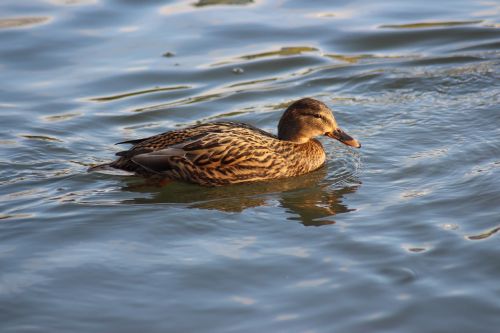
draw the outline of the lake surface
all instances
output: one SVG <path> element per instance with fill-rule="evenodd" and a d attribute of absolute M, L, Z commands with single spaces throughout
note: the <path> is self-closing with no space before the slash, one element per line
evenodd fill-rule
<path fill-rule="evenodd" d="M 204 0 L 194 1 L 70 0 L 22 1 L 4 0 L 0 5 L 0 332 L 9 332 L 441 332 L 499 332 L 500 320 L 500 89 L 500 3 L 493 1 L 410 1 Z M 175 183 L 162 188 L 144 184 L 139 178 L 86 173 L 89 166 L 111 160 L 121 148 L 113 144 L 201 122 L 223 119 L 250 123 L 273 133 L 284 108 L 292 101 L 305 96 L 318 98 L 334 109 L 338 123 L 361 142 L 364 148 L 355 150 L 328 139 L 321 139 L 330 155 L 326 167 L 305 176 L 272 182 L 213 188 Z"/>

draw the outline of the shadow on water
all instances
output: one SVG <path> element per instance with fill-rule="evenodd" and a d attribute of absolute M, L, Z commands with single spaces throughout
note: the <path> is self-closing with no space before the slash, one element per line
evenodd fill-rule
<path fill-rule="evenodd" d="M 150 197 L 141 197 L 122 201 L 123 204 L 186 204 L 191 208 L 215 210 L 231 213 L 241 212 L 246 209 L 262 206 L 277 206 L 292 214 L 288 219 L 298 221 L 306 226 L 321 226 L 335 223 L 331 216 L 356 210 L 343 203 L 343 198 L 346 194 L 353 193 L 358 189 L 361 183 L 355 176 L 344 177 L 333 184 L 331 180 L 327 180 L 327 168 L 322 168 L 310 174 L 292 178 L 272 181 L 212 188 L 207 188 L 189 184 L 173 183 L 163 187 L 158 187 L 135 180 L 128 180 L 128 184 L 121 189 L 124 191 L 145 194 L 149 193 Z"/>

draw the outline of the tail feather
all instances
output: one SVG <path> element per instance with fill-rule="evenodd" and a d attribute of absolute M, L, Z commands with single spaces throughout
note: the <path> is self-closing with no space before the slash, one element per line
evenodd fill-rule
<path fill-rule="evenodd" d="M 87 172 L 97 172 L 102 174 L 117 175 L 126 176 L 130 176 L 135 175 L 135 173 L 119 169 L 112 167 L 110 163 L 105 163 L 88 168 Z"/>

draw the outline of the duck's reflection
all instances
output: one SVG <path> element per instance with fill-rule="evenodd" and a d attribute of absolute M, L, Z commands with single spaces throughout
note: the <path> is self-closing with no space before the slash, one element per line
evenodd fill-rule
<path fill-rule="evenodd" d="M 284 192 L 280 201 L 282 207 L 286 208 L 286 210 L 294 215 L 289 219 L 298 221 L 307 226 L 318 226 L 332 224 L 336 223 L 332 217 L 337 214 L 344 213 L 356 210 L 352 208 L 348 208 L 346 204 L 342 203 L 342 199 L 345 194 L 352 193 L 356 191 L 359 185 L 351 186 L 338 189 L 318 188 L 320 187 L 309 189 L 300 195 L 290 195 Z"/>
<path fill-rule="evenodd" d="M 351 178 L 348 182 L 343 180 L 344 186 L 332 186 L 330 181 L 325 180 L 327 173 L 327 168 L 323 168 L 315 172 L 303 176 L 267 182 L 237 185 L 213 188 L 206 188 L 194 185 L 179 183 L 172 183 L 161 188 L 142 183 L 133 183 L 132 181 L 122 189 L 126 191 L 148 194 L 151 196 L 128 200 L 124 203 L 133 204 L 176 203 L 184 203 L 193 208 L 212 209 L 228 212 L 240 212 L 248 208 L 266 205 L 278 205 L 286 210 L 290 215 L 289 219 L 298 221 L 306 226 L 318 226 L 336 223 L 332 217 L 337 214 L 354 211 L 342 202 L 344 195 L 355 192 L 360 185 L 359 180 Z"/>

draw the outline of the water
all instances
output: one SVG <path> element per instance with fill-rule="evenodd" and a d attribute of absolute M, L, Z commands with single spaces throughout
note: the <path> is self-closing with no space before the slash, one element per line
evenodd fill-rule
<path fill-rule="evenodd" d="M 492 1 L 276 1 L 194 1 L 66 0 L 28 1 L 7 0 L 0 3 L 0 238 L 0 332 L 497 332 L 500 321 L 500 270 L 498 233 L 500 226 L 500 5 Z M 323 140 L 330 156 L 327 167 L 301 178 L 212 189 L 177 183 L 163 188 L 143 185 L 139 179 L 86 173 L 87 166 L 112 159 L 118 141 L 142 137 L 202 121 L 225 119 L 246 122 L 274 132 L 283 109 L 290 101 L 306 96 L 320 99 L 333 108 L 338 122 L 364 145 L 356 151 L 330 140 Z"/>

